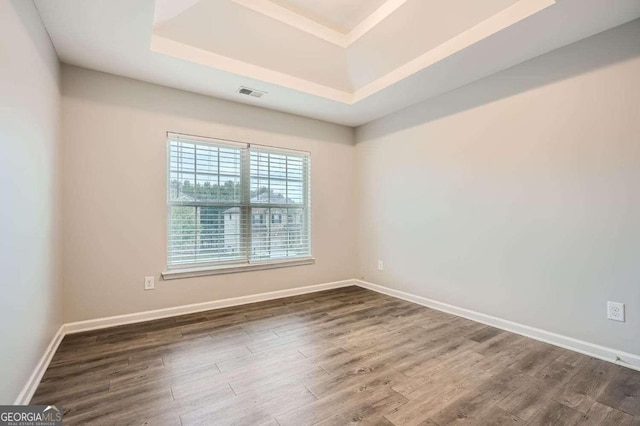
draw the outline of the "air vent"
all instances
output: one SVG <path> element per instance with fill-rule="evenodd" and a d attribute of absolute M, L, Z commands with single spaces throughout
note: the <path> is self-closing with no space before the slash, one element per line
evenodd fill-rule
<path fill-rule="evenodd" d="M 256 98 L 260 98 L 267 94 L 267 92 L 262 91 L 245 87 L 241 86 L 236 92 L 242 95 L 251 96 Z"/>

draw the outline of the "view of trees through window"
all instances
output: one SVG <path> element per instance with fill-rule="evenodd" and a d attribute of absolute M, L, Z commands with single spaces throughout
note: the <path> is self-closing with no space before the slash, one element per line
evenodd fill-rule
<path fill-rule="evenodd" d="M 238 262 L 309 256 L 308 207 L 308 155 L 273 152 L 263 148 L 255 151 L 249 149 L 169 140 L 169 265 L 227 262 Z M 243 167 L 249 168 L 249 173 L 243 174 Z"/>

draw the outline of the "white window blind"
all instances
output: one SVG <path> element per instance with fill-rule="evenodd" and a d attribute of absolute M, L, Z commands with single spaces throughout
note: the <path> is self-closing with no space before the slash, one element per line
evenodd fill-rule
<path fill-rule="evenodd" d="M 309 190 L 310 158 L 308 153 L 168 133 L 168 269 L 239 264 L 293 259 L 310 257 L 310 195 Z"/>

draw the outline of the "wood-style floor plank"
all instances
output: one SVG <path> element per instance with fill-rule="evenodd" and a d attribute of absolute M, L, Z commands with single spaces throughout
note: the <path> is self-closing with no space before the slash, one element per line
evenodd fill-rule
<path fill-rule="evenodd" d="M 640 373 L 478 323 L 356 287 L 339 289 L 66 336 L 45 373 L 31 403 L 62 405 L 65 424 L 136 425 L 340 425 L 442 425 L 456 423 L 504 425 L 640 425 Z"/>

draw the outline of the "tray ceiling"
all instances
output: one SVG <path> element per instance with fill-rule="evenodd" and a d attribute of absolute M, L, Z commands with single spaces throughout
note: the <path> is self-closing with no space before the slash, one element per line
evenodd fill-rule
<path fill-rule="evenodd" d="M 321 1 L 313 0 L 269 0 L 279 5 L 342 33 L 347 34 L 372 14 L 385 3 L 390 2 L 387 0 L 325 0 Z"/>
<path fill-rule="evenodd" d="M 34 0 L 60 58 L 64 62 L 190 91 L 355 126 L 468 83 L 484 76 L 596 33 L 640 17 L 640 3 L 636 0 L 472 0 L 180 0 L 55 0 Z M 237 90 L 241 85 L 268 93 L 261 98 L 240 95 Z"/>
<path fill-rule="evenodd" d="M 183 9 L 176 9 L 176 1 L 158 0 L 156 4 L 156 16 L 163 16 L 162 21 L 154 25 L 151 49 L 157 52 L 269 82 L 348 104 L 353 104 L 469 46 L 554 4 L 555 0 L 450 0 L 390 0 L 381 2 L 377 0 L 350 0 L 356 13 L 352 23 L 357 26 L 382 7 L 384 11 L 366 32 L 343 47 L 311 31 L 306 31 L 282 18 L 274 18 L 273 9 L 262 9 L 263 6 L 288 5 L 287 13 L 298 14 L 290 8 L 305 9 L 306 16 L 321 16 L 312 24 L 319 26 L 333 16 L 341 16 L 338 1 L 314 2 L 307 0 L 198 0 L 185 0 Z M 167 18 L 171 14 L 163 9 L 170 8 L 176 16 Z"/>

